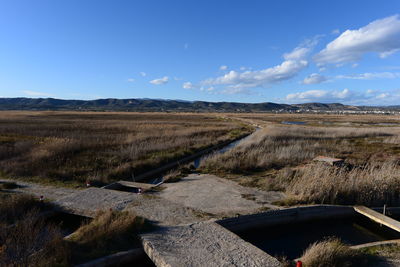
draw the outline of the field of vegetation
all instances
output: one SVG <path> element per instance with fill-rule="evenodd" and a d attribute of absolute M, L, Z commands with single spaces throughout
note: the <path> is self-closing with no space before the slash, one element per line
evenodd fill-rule
<path fill-rule="evenodd" d="M 256 187 L 266 190 L 275 190 L 284 191 L 289 198 L 281 204 L 315 203 L 336 204 L 362 204 L 371 206 L 390 205 L 400 205 L 400 127 L 392 126 L 399 122 L 399 118 L 386 116 L 378 117 L 372 121 L 370 116 L 324 116 L 326 122 L 333 123 L 328 126 L 319 123 L 320 115 L 297 117 L 298 121 L 307 121 L 306 125 L 284 125 L 278 122 L 289 120 L 294 121 L 285 115 L 266 116 L 256 115 L 240 115 L 260 124 L 264 121 L 266 126 L 253 135 L 255 136 L 226 153 L 212 155 L 202 162 L 202 171 L 211 172 L 236 180 L 243 185 Z M 345 159 L 345 166 L 337 167 L 312 161 L 318 155 Z"/>
<path fill-rule="evenodd" d="M 37 181 L 61 182 L 65 184 L 82 184 L 87 180 L 105 183 L 115 180 L 131 178 L 166 163 L 183 157 L 205 148 L 236 138 L 251 131 L 250 127 L 240 123 L 208 114 L 164 113 L 66 112 L 20 112 L 6 111 L 0 113 L 0 171 L 3 176 L 11 178 L 28 178 Z"/>

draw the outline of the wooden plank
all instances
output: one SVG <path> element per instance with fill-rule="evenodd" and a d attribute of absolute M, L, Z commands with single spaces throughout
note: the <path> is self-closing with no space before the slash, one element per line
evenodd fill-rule
<path fill-rule="evenodd" d="M 374 221 L 384 225 L 390 228 L 399 232 L 400 232 L 400 222 L 384 215 L 364 206 L 354 206 L 354 210 L 359 213 L 369 218 Z"/>
<path fill-rule="evenodd" d="M 396 244 L 396 245 L 400 244 L 400 239 L 395 239 L 393 240 L 389 240 L 373 242 L 357 245 L 352 246 L 349 248 L 354 249 L 359 249 L 372 247 L 385 245 L 389 245 Z"/>

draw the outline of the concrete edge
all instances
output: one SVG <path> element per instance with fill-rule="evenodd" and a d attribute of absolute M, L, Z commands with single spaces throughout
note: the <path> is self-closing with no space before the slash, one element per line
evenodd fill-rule
<path fill-rule="evenodd" d="M 77 267 L 100 267 L 119 266 L 119 265 L 128 263 L 132 261 L 137 260 L 146 255 L 143 249 L 144 248 L 137 248 L 135 249 L 130 249 L 132 250 L 118 252 L 114 254 L 110 255 L 100 258 L 94 260 L 86 263 L 77 265 Z"/>
<path fill-rule="evenodd" d="M 259 228 L 277 225 L 280 224 L 288 224 L 298 222 L 305 222 L 318 219 L 326 219 L 333 216 L 337 218 L 343 218 L 353 216 L 355 212 L 352 206 L 321 205 L 316 205 L 312 206 L 299 207 L 277 210 L 270 210 L 265 212 L 224 219 L 215 221 L 218 224 L 231 231 L 240 232 L 240 231 L 252 228 Z"/>
<path fill-rule="evenodd" d="M 142 243 L 144 251 L 157 267 L 172 267 L 171 265 L 166 263 L 163 259 L 163 258 L 154 248 L 151 242 L 146 240 L 142 238 Z"/>

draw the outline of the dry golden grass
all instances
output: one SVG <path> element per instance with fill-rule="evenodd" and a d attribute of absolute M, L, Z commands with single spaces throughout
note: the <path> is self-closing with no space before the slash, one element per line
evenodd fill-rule
<path fill-rule="evenodd" d="M 65 266 L 69 264 L 69 249 L 64 241 L 59 226 L 45 222 L 39 213 L 49 206 L 39 202 L 35 199 L 29 196 L 21 195 L 11 195 L 2 193 L 0 196 L 1 205 L 0 206 L 0 266 Z"/>
<path fill-rule="evenodd" d="M 35 198 L 29 195 L 0 193 L 0 224 L 5 224 L 3 225 L 11 224 L 22 219 L 26 218 L 28 212 L 34 210 L 38 212 L 43 211 L 50 208 L 50 204 L 40 202 Z"/>
<path fill-rule="evenodd" d="M 71 242 L 73 258 L 75 259 L 75 262 L 80 262 L 103 256 L 123 250 L 129 249 L 133 247 L 140 247 L 138 233 L 148 227 L 144 219 L 135 215 L 134 213 L 126 211 L 102 211 L 97 214 L 95 218 L 87 224 L 83 225 L 68 238 L 68 241 Z"/>
<path fill-rule="evenodd" d="M 358 250 L 354 250 L 345 245 L 337 239 L 329 239 L 324 241 L 314 243 L 306 250 L 300 259 L 305 267 L 327 267 L 325 266 L 334 267 L 370 266 L 368 257 L 359 251 Z"/>
<path fill-rule="evenodd" d="M 0 112 L 0 170 L 4 175 L 16 177 L 36 177 L 49 180 L 71 182 L 75 181 L 81 184 L 88 179 L 99 182 L 107 182 L 117 179 L 131 178 L 165 163 L 181 158 L 194 152 L 227 140 L 231 140 L 251 130 L 247 127 L 234 121 L 219 118 L 210 114 L 143 113 L 83 112 Z"/>
<path fill-rule="evenodd" d="M 369 115 L 351 114 L 344 115 L 330 114 L 276 114 L 254 113 L 236 113 L 232 114 L 225 114 L 229 117 L 241 119 L 247 121 L 252 121 L 261 124 L 273 124 L 280 123 L 283 121 L 298 121 L 305 122 L 309 125 L 314 126 L 339 126 L 348 127 L 367 126 L 371 127 L 388 126 L 400 126 L 400 117 L 393 115 L 375 115 L 367 114 Z"/>
<path fill-rule="evenodd" d="M 338 204 L 355 204 L 373 206 L 382 206 L 385 204 L 392 206 L 400 206 L 400 165 L 398 161 L 388 161 L 383 163 L 372 163 L 350 169 L 333 167 L 322 164 L 311 164 L 299 170 L 291 181 L 284 181 L 286 192 L 291 195 L 300 202 L 311 203 Z"/>
<path fill-rule="evenodd" d="M 347 157 L 354 160 L 359 160 L 351 155 L 358 147 L 357 141 L 362 142 L 372 138 L 389 138 L 393 139 L 395 135 L 399 133 L 398 128 L 383 129 L 378 129 L 358 128 L 360 129 L 337 127 L 339 128 L 328 128 L 300 126 L 270 126 L 260 130 L 253 137 L 242 143 L 233 149 L 223 154 L 214 154 L 202 162 L 202 166 L 209 170 L 236 172 L 263 170 L 273 168 L 281 168 L 287 166 L 295 166 L 320 154 L 339 157 L 349 153 Z M 366 145 L 366 148 L 371 146 Z"/>
<path fill-rule="evenodd" d="M 256 187 L 267 190 L 278 190 L 285 191 L 290 198 L 281 204 L 289 205 L 299 203 L 350 204 L 360 204 L 372 206 L 389 205 L 400 205 L 400 145 L 397 141 L 400 137 L 400 130 L 396 127 L 369 128 L 293 126 L 271 125 L 257 132 L 254 137 L 225 153 L 212 155 L 201 163 L 203 171 L 213 172 L 230 177 L 243 185 Z M 347 164 L 341 168 L 312 163 L 312 159 L 319 155 L 344 158 Z"/>

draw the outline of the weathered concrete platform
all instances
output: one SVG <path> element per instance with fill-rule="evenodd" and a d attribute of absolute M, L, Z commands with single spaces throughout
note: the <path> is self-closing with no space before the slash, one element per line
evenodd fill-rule
<path fill-rule="evenodd" d="M 233 233 L 214 222 L 203 222 L 184 226 L 179 226 L 163 228 L 158 231 L 151 233 L 142 236 L 144 250 L 153 262 L 159 267 L 185 267 L 189 266 L 198 267 L 209 266 L 207 267 L 236 266 L 273 267 L 282 266 L 279 261 L 251 244 L 245 241 Z"/>
<path fill-rule="evenodd" d="M 99 210 L 111 209 L 116 210 L 122 210 L 130 203 L 139 197 L 135 194 L 131 194 L 133 193 L 97 188 L 92 187 L 84 190 L 80 190 L 65 197 L 58 199 L 54 203 L 58 205 L 66 211 L 75 214 L 83 216 L 91 217 L 95 216 L 96 212 Z"/>

